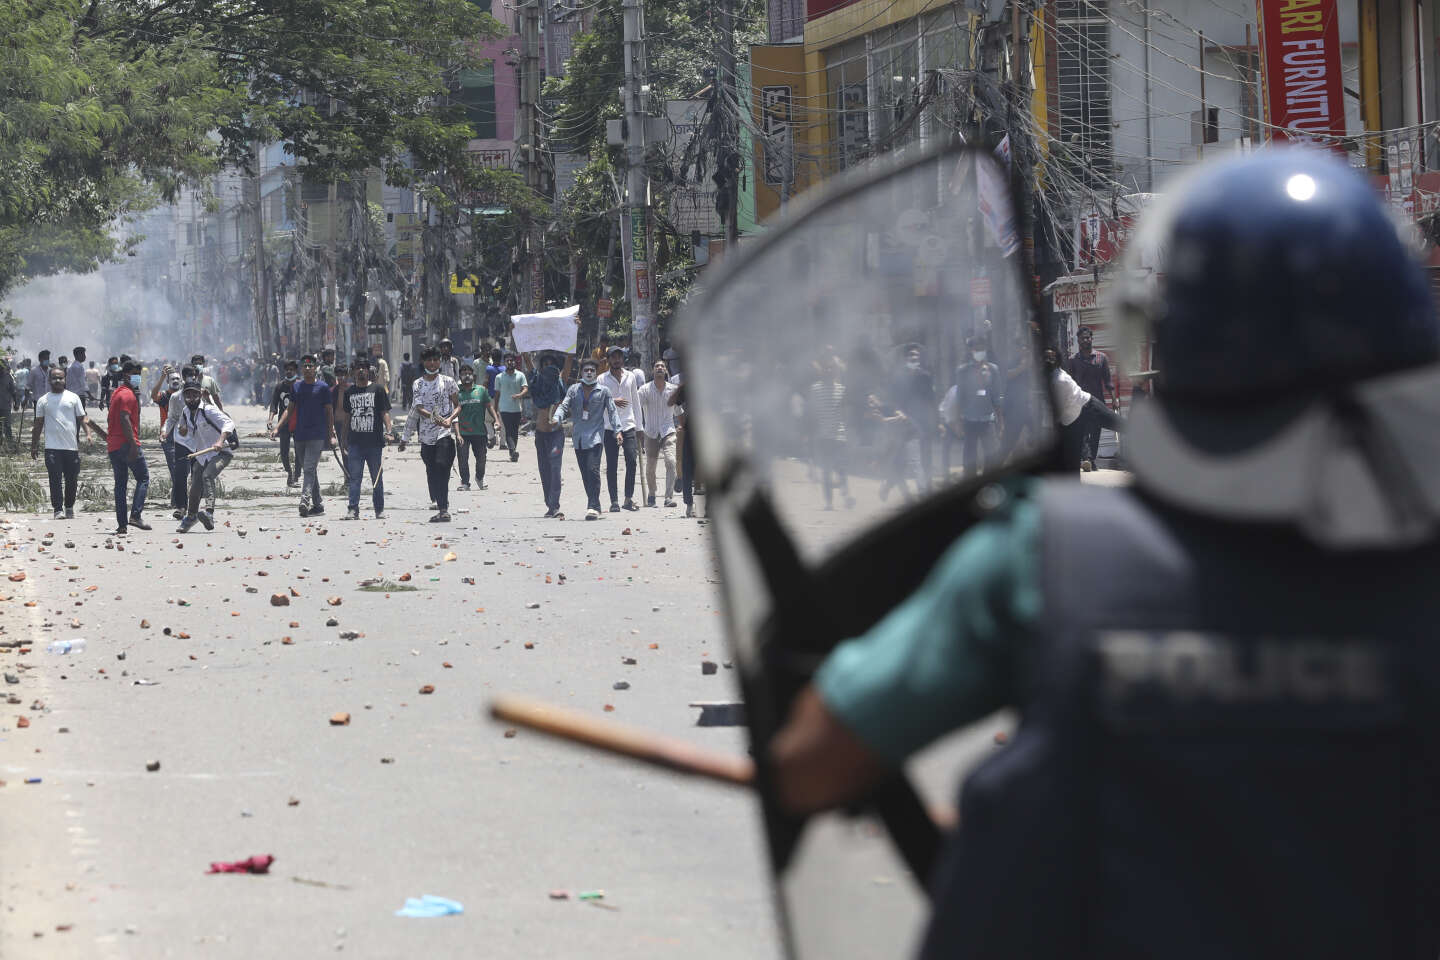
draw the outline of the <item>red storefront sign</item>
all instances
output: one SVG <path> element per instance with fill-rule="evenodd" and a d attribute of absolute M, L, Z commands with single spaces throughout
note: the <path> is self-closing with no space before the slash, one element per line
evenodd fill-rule
<path fill-rule="evenodd" d="M 1286 131 L 1283 135 L 1297 140 L 1325 134 L 1343 135 L 1346 129 L 1341 68 L 1341 43 L 1336 0 L 1257 0 L 1260 50 L 1267 122 Z"/>

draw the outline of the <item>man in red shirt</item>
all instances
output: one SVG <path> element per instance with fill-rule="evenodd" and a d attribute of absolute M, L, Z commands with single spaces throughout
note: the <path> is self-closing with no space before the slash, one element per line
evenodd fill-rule
<path fill-rule="evenodd" d="M 142 519 L 142 513 L 149 484 L 148 467 L 140 447 L 139 434 L 139 405 L 137 393 L 141 379 L 141 366 L 133 360 L 124 365 L 117 384 L 110 397 L 107 446 L 114 476 L 114 490 L 117 519 L 116 535 L 127 534 L 127 525 L 149 531 L 152 527 Z M 127 484 L 132 472 L 136 482 L 134 496 L 127 514 Z"/>

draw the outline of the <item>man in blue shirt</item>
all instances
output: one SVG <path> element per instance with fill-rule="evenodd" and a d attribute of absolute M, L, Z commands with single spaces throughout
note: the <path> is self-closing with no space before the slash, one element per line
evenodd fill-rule
<path fill-rule="evenodd" d="M 572 441 L 587 496 L 588 507 L 585 520 L 590 521 L 600 519 L 600 468 L 606 422 L 614 422 L 620 419 L 613 397 L 607 388 L 598 383 L 598 365 L 594 360 L 586 359 L 581 366 L 581 381 L 570 387 L 565 397 L 556 408 L 554 420 L 558 425 L 573 414 Z"/>
<path fill-rule="evenodd" d="M 324 514 L 318 477 L 318 464 L 324 450 L 335 445 L 334 410 L 331 387 L 317 376 L 319 367 L 314 354 L 306 354 L 301 361 L 302 378 L 292 386 L 292 402 L 296 411 L 296 421 L 293 434 L 298 465 L 303 474 L 299 511 L 301 517 Z"/>

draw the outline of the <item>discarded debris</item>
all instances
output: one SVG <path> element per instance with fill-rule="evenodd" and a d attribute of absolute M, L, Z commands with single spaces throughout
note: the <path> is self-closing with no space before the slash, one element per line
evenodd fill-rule
<path fill-rule="evenodd" d="M 246 859 L 229 862 L 212 862 L 206 872 L 210 874 L 232 873 L 267 874 L 271 865 L 275 859 L 272 855 L 255 855 Z"/>
<path fill-rule="evenodd" d="M 701 662 L 702 675 L 712 675 L 717 673 L 719 668 L 718 664 L 713 661 L 705 660 Z"/>
<path fill-rule="evenodd" d="M 290 602 L 289 596 L 284 593 L 276 593 L 271 596 L 270 601 L 271 605 L 277 607 L 288 606 Z"/>
<path fill-rule="evenodd" d="M 621 681 L 617 681 L 612 685 L 612 689 L 619 691 L 622 691 L 630 689 L 630 682 L 622 680 Z"/>
<path fill-rule="evenodd" d="M 351 721 L 351 715 L 347 712 L 338 712 L 331 715 L 328 722 L 333 726 L 342 726 L 349 725 Z"/>
<path fill-rule="evenodd" d="M 145 763 L 147 772 L 156 772 L 160 770 L 161 766 L 161 762 L 157 760 Z"/>
<path fill-rule="evenodd" d="M 395 916 L 415 918 L 431 918 L 464 913 L 464 907 L 457 901 L 433 895 L 427 894 L 419 898 L 407 898 L 404 907 L 396 911 Z"/>
<path fill-rule="evenodd" d="M 425 684 L 420 687 L 418 692 L 422 695 L 428 695 L 433 694 L 435 689 L 433 685 L 429 684 Z"/>
<path fill-rule="evenodd" d="M 296 883 L 321 888 L 343 890 L 352 890 L 351 886 L 345 884 L 335 883 L 296 876 L 292 876 L 291 880 Z"/>
<path fill-rule="evenodd" d="M 338 596 L 334 596 L 327 598 L 327 604 L 331 606 L 338 606 L 342 604 L 342 598 Z"/>
<path fill-rule="evenodd" d="M 340 625 L 338 619 L 332 617 L 332 618 L 327 619 L 325 625 L 328 627 L 332 627 Z"/>

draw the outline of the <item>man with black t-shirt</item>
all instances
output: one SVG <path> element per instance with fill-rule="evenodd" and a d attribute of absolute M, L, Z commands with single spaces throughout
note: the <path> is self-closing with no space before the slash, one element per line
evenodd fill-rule
<path fill-rule="evenodd" d="M 371 369 L 368 361 L 358 361 L 353 369 L 353 385 L 347 388 L 342 400 L 342 417 L 345 422 L 348 448 L 347 472 L 348 488 L 348 511 L 344 519 L 359 520 L 359 500 L 363 473 L 368 466 L 372 485 L 372 503 L 376 519 L 383 518 L 384 502 L 382 471 L 382 458 L 386 438 L 392 431 L 389 396 L 383 385 L 371 382 Z"/>
<path fill-rule="evenodd" d="M 298 366 L 295 360 L 285 360 L 284 365 L 284 375 L 274 387 L 270 397 L 268 410 L 267 433 L 273 437 L 278 436 L 280 443 L 280 457 L 287 474 L 287 487 L 296 487 L 299 482 L 299 462 L 292 463 L 291 452 L 291 443 L 296 421 L 296 411 L 292 401 L 294 384 L 298 381 Z"/>

